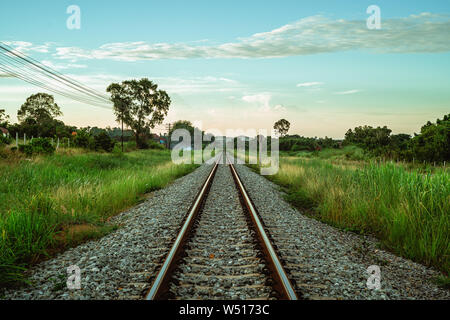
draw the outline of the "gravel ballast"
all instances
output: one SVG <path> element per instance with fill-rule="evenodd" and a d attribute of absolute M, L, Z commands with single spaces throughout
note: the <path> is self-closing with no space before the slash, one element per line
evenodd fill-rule
<path fill-rule="evenodd" d="M 219 165 L 206 200 L 198 218 L 191 237 L 186 245 L 186 255 L 174 276 L 174 280 L 170 286 L 173 298 L 190 300 L 195 299 L 207 300 L 212 299 L 229 300 L 268 299 L 274 296 L 272 287 L 266 284 L 271 282 L 268 276 L 267 267 L 256 244 L 256 235 L 248 218 L 248 214 L 243 210 L 229 165 Z"/>
<path fill-rule="evenodd" d="M 303 299 L 450 299 L 450 292 L 435 285 L 431 279 L 441 276 L 440 272 L 397 256 L 380 248 L 379 242 L 374 238 L 340 230 L 303 215 L 285 201 L 279 187 L 243 165 L 236 165 L 236 169 L 255 205 L 288 274 Z M 192 173 L 177 180 L 165 189 L 157 191 L 145 202 L 112 218 L 110 223 L 121 227 L 99 240 L 91 241 L 71 249 L 33 267 L 29 272 L 32 285 L 17 289 L 0 289 L 0 299 L 32 300 L 37 299 L 80 300 L 142 299 L 149 287 L 151 279 L 155 277 L 177 234 L 193 200 L 211 170 L 212 165 L 204 165 Z M 220 166 L 213 189 L 219 192 L 208 201 L 203 217 L 207 223 L 205 229 L 199 225 L 192 240 L 199 240 L 190 247 L 196 253 L 185 259 L 186 264 L 179 270 L 190 273 L 198 273 L 206 265 L 211 267 L 207 278 L 199 280 L 199 287 L 213 288 L 213 295 L 221 298 L 244 299 L 248 296 L 257 297 L 269 294 L 262 278 L 258 285 L 262 290 L 254 292 L 233 290 L 234 285 L 231 279 L 243 270 L 232 266 L 251 265 L 248 270 L 261 270 L 264 264 L 257 260 L 250 263 L 241 259 L 245 252 L 239 246 L 246 246 L 247 251 L 254 250 L 251 235 L 239 213 L 236 198 L 232 194 L 226 166 Z M 66 289 L 67 267 L 77 265 L 81 271 L 81 290 L 70 290 Z M 381 290 L 367 289 L 368 267 L 376 264 L 381 270 Z M 194 287 L 187 285 L 185 291 L 171 287 L 178 296 L 193 296 L 212 299 L 205 291 L 203 295 Z M 231 261 L 230 278 L 210 277 L 220 270 L 228 270 L 225 262 Z M 231 241 L 227 247 L 224 243 L 227 239 L 234 240 L 233 236 L 243 237 L 241 245 Z M 212 245 L 221 241 L 223 251 L 216 251 Z M 178 282 L 190 282 L 179 273 Z M 238 226 L 239 232 L 228 227 L 234 223 Z M 214 231 L 212 227 L 223 227 L 221 231 Z M 252 283 L 242 283 L 243 288 Z M 230 219 L 229 225 L 223 222 Z M 221 193 L 221 185 L 225 186 Z"/>
<path fill-rule="evenodd" d="M 284 200 L 283 195 L 279 187 L 243 165 L 236 165 L 236 169 L 248 191 L 263 221 L 268 232 L 271 236 L 279 254 L 292 278 L 296 282 L 297 288 L 306 299 L 450 299 L 450 291 L 437 286 L 431 279 L 443 275 L 437 271 L 380 249 L 380 243 L 372 237 L 357 235 L 353 233 L 343 231 L 303 215 Z M 367 271 L 368 267 L 376 264 L 381 269 L 381 290 L 368 289 L 367 282 L 369 275 Z"/>
<path fill-rule="evenodd" d="M 125 299 L 141 299 L 144 293 L 150 284 L 148 279 L 156 273 L 168 252 L 180 226 L 190 206 L 203 183 L 211 170 L 212 165 L 204 165 L 192 173 L 177 180 L 171 185 L 164 189 L 155 192 L 152 197 L 143 203 L 111 219 L 110 223 L 121 226 L 119 229 L 97 241 L 91 241 L 69 250 L 32 268 L 29 279 L 33 284 L 18 290 L 0 290 L 0 298 L 5 299 L 71 299 L 94 300 Z M 77 265 L 81 270 L 81 290 L 68 290 L 66 286 L 67 274 L 67 267 Z"/>

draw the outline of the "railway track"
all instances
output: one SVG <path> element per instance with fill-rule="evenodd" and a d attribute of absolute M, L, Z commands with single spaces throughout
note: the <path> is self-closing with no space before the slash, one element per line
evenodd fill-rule
<path fill-rule="evenodd" d="M 243 300 L 258 299 L 285 299 L 294 300 L 298 299 L 296 292 L 265 230 L 257 212 L 237 172 L 225 154 L 219 156 L 210 173 L 200 190 L 166 258 L 145 297 L 148 300 L 177 299 L 239 299 Z M 219 165 L 220 156 L 226 158 L 226 165 Z"/>

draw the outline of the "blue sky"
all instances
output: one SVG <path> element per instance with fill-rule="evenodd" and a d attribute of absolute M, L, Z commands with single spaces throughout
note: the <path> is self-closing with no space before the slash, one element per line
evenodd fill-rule
<path fill-rule="evenodd" d="M 343 137 L 347 129 L 359 125 L 387 125 L 396 132 L 414 133 L 422 124 L 450 112 L 450 3 L 446 1 L 222 1 L 97 1 L 18 1 L 0 4 L 0 41 L 6 42 L 33 57 L 101 91 L 111 82 L 133 78 L 148 77 L 169 93 L 173 102 L 167 121 L 183 119 L 203 122 L 203 129 L 268 129 L 281 117 L 292 122 L 292 133 L 313 136 Z M 79 126 L 115 126 L 113 112 L 75 102 L 55 96 L 64 113 L 63 121 Z M 29 94 L 43 90 L 9 77 L 0 77 L 0 104 L 14 120 L 17 110 Z M 381 8 L 382 30 L 367 30 L 367 7 L 374 4 Z M 73 3 L 81 8 L 81 30 L 68 30 L 66 8 Z"/>

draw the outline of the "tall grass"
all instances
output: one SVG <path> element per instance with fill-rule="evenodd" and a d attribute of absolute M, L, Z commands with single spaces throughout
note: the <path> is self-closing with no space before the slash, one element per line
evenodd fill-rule
<path fill-rule="evenodd" d="M 31 161 L 23 160 L 16 164 L 0 163 L 0 284 L 19 279 L 21 270 L 49 253 L 53 249 L 62 245 L 59 236 L 66 226 L 87 224 L 101 227 L 109 217 L 138 202 L 144 194 L 162 188 L 175 179 L 192 171 L 195 165 L 176 165 L 170 162 L 170 152 L 166 151 L 147 150 L 122 154 L 103 154 L 93 153 L 69 155 L 58 154 L 49 157 L 37 158 Z M 84 241 L 83 237 L 78 237 L 78 241 Z"/>
<path fill-rule="evenodd" d="M 419 262 L 434 266 L 448 274 L 450 266 L 449 262 L 450 212 L 450 183 L 448 170 L 435 170 L 433 174 L 424 174 L 417 171 L 409 171 L 404 167 L 393 164 L 361 164 L 361 166 L 349 168 L 334 165 L 327 161 L 316 159 L 303 160 L 305 159 L 282 158 L 279 173 L 269 178 L 288 190 L 288 200 L 302 209 L 309 209 L 318 219 L 342 228 L 375 234 L 389 248 L 403 256 Z"/>

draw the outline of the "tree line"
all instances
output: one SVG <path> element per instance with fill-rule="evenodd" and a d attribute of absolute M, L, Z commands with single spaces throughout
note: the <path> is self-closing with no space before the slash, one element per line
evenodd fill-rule
<path fill-rule="evenodd" d="M 392 159 L 410 161 L 441 162 L 450 161 L 450 113 L 441 119 L 437 119 L 434 123 L 429 121 L 421 128 L 420 133 L 416 133 L 412 136 L 408 134 L 392 134 L 392 130 L 385 126 L 381 127 L 361 126 L 348 130 L 344 140 L 336 140 L 327 137 L 323 138 L 313 138 L 296 135 L 287 135 L 290 128 L 290 124 L 287 120 L 283 119 L 275 123 L 274 128 L 280 135 L 279 145 L 281 151 L 319 151 L 326 148 L 340 148 L 347 145 L 355 145 L 363 149 L 368 156 L 375 157 L 382 157 Z"/>
<path fill-rule="evenodd" d="M 9 130 L 10 138 L 6 138 L 0 134 L 0 145 L 10 143 L 16 135 L 37 138 L 34 143 L 39 150 L 41 145 L 49 145 L 41 139 L 56 139 L 61 138 L 70 139 L 74 146 L 98 150 L 102 149 L 109 152 L 113 149 L 116 141 L 122 140 L 127 141 L 134 139 L 138 148 L 142 149 L 156 147 L 154 143 L 148 141 L 152 130 L 157 124 L 161 124 L 167 114 L 171 101 L 166 92 L 158 89 L 158 85 L 145 78 L 140 80 L 132 80 L 112 84 L 106 89 L 111 95 L 111 99 L 114 105 L 113 109 L 118 122 L 121 122 L 131 129 L 112 128 L 108 127 L 104 129 L 93 127 L 78 128 L 74 126 L 69 126 L 56 118 L 63 115 L 59 106 L 52 95 L 45 93 L 32 94 L 19 109 L 17 113 L 18 123 L 11 124 L 8 117 L 3 109 L 0 110 L 0 126 Z M 30 147 L 21 147 L 25 150 L 31 151 Z"/>
<path fill-rule="evenodd" d="M 409 161 L 442 162 L 450 160 L 450 113 L 441 119 L 437 119 L 435 123 L 429 121 L 421 128 L 420 133 L 416 133 L 412 136 L 405 134 L 392 134 L 392 130 L 385 126 L 374 128 L 370 126 L 361 126 L 348 130 L 345 136 L 344 144 L 351 144 L 356 145 L 364 149 L 370 155 Z"/>

